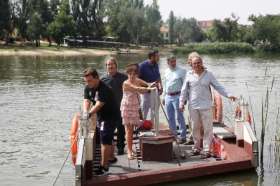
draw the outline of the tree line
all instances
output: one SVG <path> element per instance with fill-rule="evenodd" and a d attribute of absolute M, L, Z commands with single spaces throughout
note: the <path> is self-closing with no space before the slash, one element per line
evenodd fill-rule
<path fill-rule="evenodd" d="M 244 25 L 238 24 L 239 17 L 233 14 L 228 18 L 223 19 L 225 20 L 213 20 L 213 24 L 209 29 L 203 30 L 199 27 L 197 21 L 193 18 L 188 19 L 175 17 L 171 10 L 168 21 L 169 27 L 169 43 L 175 43 L 180 45 L 186 43 L 207 41 L 205 42 L 217 43 L 230 42 L 232 46 L 232 42 L 241 43 L 240 47 L 243 43 L 247 43 L 254 47 L 263 51 L 280 51 L 280 14 L 276 15 L 260 15 L 258 16 L 252 15 L 247 19 L 253 24 L 249 25 Z"/>
<path fill-rule="evenodd" d="M 144 5 L 143 0 L 12 0 L 0 0 L 0 37 L 8 42 L 8 38 L 12 33 L 17 32 L 18 37 L 24 40 L 33 41 L 38 47 L 40 44 L 40 38 L 46 38 L 50 43 L 53 39 L 59 46 L 62 42 L 64 37 L 67 36 L 97 39 L 101 39 L 105 36 L 109 36 L 116 39 L 117 41 L 135 43 L 160 42 L 160 33 L 161 17 L 158 5 L 156 0 L 150 5 Z"/>
<path fill-rule="evenodd" d="M 0 0 L 0 39 L 5 40 L 7 44 L 12 35 L 16 33 L 17 38 L 23 41 L 33 41 L 38 47 L 40 44 L 40 39 L 44 38 L 48 41 L 50 45 L 53 40 L 59 45 L 62 43 L 65 36 L 77 37 L 85 39 L 91 38 L 98 40 L 102 40 L 105 36 L 113 38 L 117 41 L 137 44 L 160 43 L 165 43 L 183 45 L 186 43 L 201 42 L 244 42 L 265 50 L 271 51 L 280 49 L 280 15 L 262 15 L 256 16 L 252 15 L 248 18 L 252 25 L 244 25 L 238 24 L 239 17 L 232 14 L 230 17 L 223 20 L 214 20 L 211 28 L 204 30 L 199 26 L 198 21 L 194 18 L 186 18 L 176 17 L 171 10 L 168 20 L 164 22 L 161 17 L 157 0 L 155 0 L 149 5 L 145 5 L 143 0 Z M 168 27 L 168 41 L 165 41 L 160 32 L 160 28 L 165 25 Z"/>

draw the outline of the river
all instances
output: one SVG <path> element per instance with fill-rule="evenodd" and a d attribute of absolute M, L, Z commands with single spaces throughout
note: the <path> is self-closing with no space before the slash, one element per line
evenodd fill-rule
<path fill-rule="evenodd" d="M 71 119 L 74 113 L 80 110 L 83 93 L 83 87 L 82 70 L 89 66 L 97 68 L 101 75 L 105 72 L 104 57 L 48 57 L 14 57 L 0 57 L 0 167 L 0 185 L 52 185 L 66 156 L 69 149 L 69 136 Z M 264 160 L 262 166 L 255 171 L 206 177 L 202 179 L 197 179 L 165 185 L 194 185 L 198 186 L 207 185 L 280 185 L 280 121 L 279 117 L 280 93 L 280 57 L 264 56 L 260 57 L 248 56 L 203 56 L 205 66 L 214 73 L 218 80 L 230 91 L 237 96 L 243 95 L 251 104 L 258 138 L 261 130 L 261 107 L 267 91 L 269 91 L 268 117 L 264 145 Z M 56 185 L 74 185 L 74 168 L 68 158 Z M 123 55 L 116 58 L 120 61 L 120 71 L 126 64 L 143 61 L 146 56 L 136 55 Z M 233 104 L 227 100 L 224 100 L 225 108 L 224 112 L 226 116 L 224 120 L 228 125 L 232 125 Z M 161 73 L 167 68 L 166 56 L 161 55 L 160 67 Z M 187 67 L 184 56 L 177 56 L 178 65 Z"/>

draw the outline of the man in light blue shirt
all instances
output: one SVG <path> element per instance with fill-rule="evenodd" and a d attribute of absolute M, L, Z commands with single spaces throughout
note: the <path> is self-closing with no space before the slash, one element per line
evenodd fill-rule
<path fill-rule="evenodd" d="M 228 93 L 225 89 L 216 79 L 212 73 L 205 69 L 201 56 L 194 56 L 191 60 L 192 71 L 189 71 L 186 76 L 181 92 L 180 99 L 180 111 L 183 111 L 184 109 L 185 102 L 188 101 L 189 112 L 192 124 L 194 144 L 193 155 L 198 155 L 203 150 L 200 158 L 206 158 L 210 157 L 210 151 L 213 134 L 213 129 L 212 122 L 213 124 L 212 101 L 212 97 L 211 93 L 210 86 L 212 87 L 225 97 L 229 98 L 234 101 L 236 98 Z M 201 148 L 201 141 L 203 141 L 203 145 Z M 203 129 L 203 135 L 201 134 Z"/>
<path fill-rule="evenodd" d="M 181 131 L 180 136 L 178 142 L 182 143 L 186 142 L 186 125 L 184 117 L 182 112 L 179 111 L 179 100 L 181 89 L 183 85 L 184 79 L 187 71 L 181 68 L 176 65 L 176 59 L 173 55 L 172 57 L 168 58 L 168 66 L 169 68 L 165 71 L 164 75 L 163 94 L 164 99 L 163 100 L 167 114 L 169 122 L 169 127 L 175 137 L 177 137 L 175 114 L 176 112 L 177 119 L 179 126 L 179 130 Z"/>

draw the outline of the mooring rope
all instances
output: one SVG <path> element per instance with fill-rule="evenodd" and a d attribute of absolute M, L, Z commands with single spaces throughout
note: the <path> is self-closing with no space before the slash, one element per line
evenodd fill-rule
<path fill-rule="evenodd" d="M 55 179 L 52 185 L 55 186 L 56 183 L 65 165 L 65 164 L 69 157 L 71 150 L 73 146 L 77 140 L 77 139 L 79 132 L 80 131 L 78 131 L 74 139 L 74 142 L 71 146 L 67 153 L 66 159 L 64 160 L 62 166 L 61 166 L 59 171 L 58 174 L 57 174 Z"/>

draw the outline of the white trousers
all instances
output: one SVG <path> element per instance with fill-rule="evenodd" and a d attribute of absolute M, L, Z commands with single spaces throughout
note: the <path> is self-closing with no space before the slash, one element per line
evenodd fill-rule
<path fill-rule="evenodd" d="M 202 150 L 206 152 L 208 152 L 210 151 L 213 135 L 213 118 L 212 109 L 195 109 L 189 108 L 189 112 L 193 129 L 193 135 L 194 145 L 194 149 L 199 150 L 199 151 Z M 203 139 L 203 147 L 201 147 L 201 143 Z"/>

